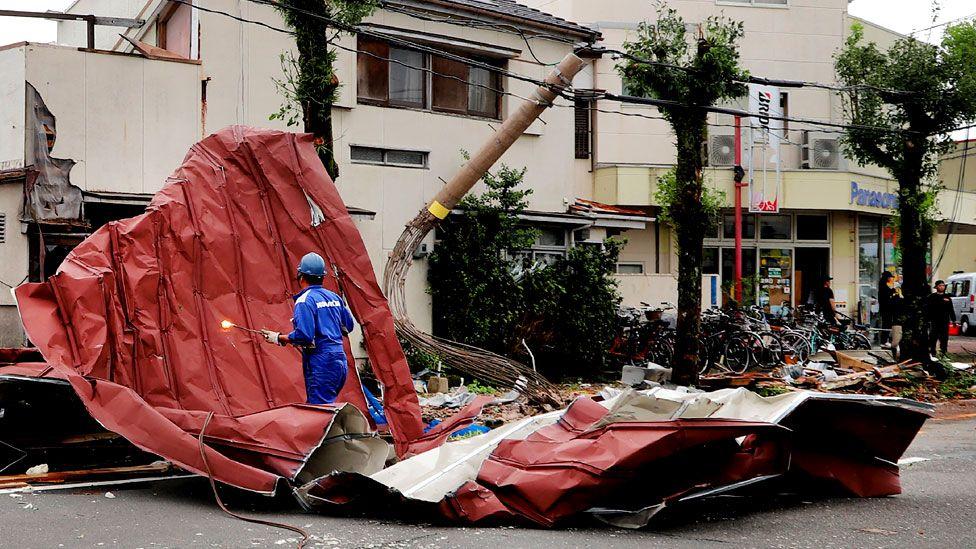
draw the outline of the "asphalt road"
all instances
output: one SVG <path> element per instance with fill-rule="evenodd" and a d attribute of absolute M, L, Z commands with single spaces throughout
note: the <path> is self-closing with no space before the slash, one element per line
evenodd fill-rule
<path fill-rule="evenodd" d="M 648 529 L 630 532 L 589 523 L 570 529 L 553 531 L 509 528 L 456 528 L 364 518 L 341 518 L 307 514 L 279 505 L 273 509 L 267 502 L 234 501 L 235 509 L 248 508 L 247 514 L 303 527 L 315 536 L 311 547 L 391 547 L 506 549 L 529 547 L 815 547 L 976 547 L 976 403 L 944 409 L 939 419 L 929 421 L 905 456 L 930 459 L 902 468 L 903 494 L 896 497 L 873 499 L 717 498 L 675 514 L 659 515 Z M 70 547 L 234 547 L 295 547 L 295 533 L 241 522 L 224 515 L 213 502 L 208 484 L 202 479 L 192 478 L 112 490 L 113 498 L 106 497 L 104 489 L 94 491 L 33 493 L 16 498 L 0 494 L 0 547 L 35 548 Z"/>

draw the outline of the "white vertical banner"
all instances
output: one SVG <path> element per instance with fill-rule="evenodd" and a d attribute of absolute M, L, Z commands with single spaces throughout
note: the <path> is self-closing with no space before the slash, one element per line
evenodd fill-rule
<path fill-rule="evenodd" d="M 784 114 L 778 87 L 755 84 L 749 84 L 749 97 L 748 110 L 755 115 L 749 117 L 748 169 L 749 187 L 749 211 L 753 213 L 779 213 L 782 193 L 781 154 L 781 143 L 784 137 L 784 121 L 776 118 L 782 118 Z"/>

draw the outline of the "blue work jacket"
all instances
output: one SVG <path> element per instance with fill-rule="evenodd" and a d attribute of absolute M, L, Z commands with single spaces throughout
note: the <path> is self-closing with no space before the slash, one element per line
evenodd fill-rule
<path fill-rule="evenodd" d="M 311 285 L 295 296 L 295 305 L 293 321 L 294 330 L 288 336 L 292 344 L 306 348 L 306 353 L 343 351 L 343 334 L 351 331 L 354 325 L 352 315 L 346 307 L 341 297 L 319 285 Z"/>

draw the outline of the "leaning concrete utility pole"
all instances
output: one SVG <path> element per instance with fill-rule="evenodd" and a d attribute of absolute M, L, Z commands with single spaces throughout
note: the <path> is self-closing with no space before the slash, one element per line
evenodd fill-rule
<path fill-rule="evenodd" d="M 543 377 L 521 363 L 481 349 L 435 337 L 420 330 L 409 319 L 404 291 L 405 281 L 415 250 L 430 231 L 441 222 L 469 191 L 564 90 L 570 87 L 573 78 L 584 66 L 583 60 L 572 54 L 568 54 L 533 93 L 531 99 L 509 116 L 488 142 L 483 145 L 435 197 L 405 228 L 386 265 L 384 277 L 384 288 L 390 304 L 398 335 L 413 346 L 438 356 L 445 365 L 483 380 L 511 387 L 517 385 L 530 398 L 542 403 L 559 404 L 554 387 Z"/>

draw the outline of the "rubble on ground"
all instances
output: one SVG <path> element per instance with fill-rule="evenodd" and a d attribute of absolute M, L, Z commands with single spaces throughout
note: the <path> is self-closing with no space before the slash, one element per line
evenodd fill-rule
<path fill-rule="evenodd" d="M 720 373 L 702 376 L 699 386 L 710 389 L 733 387 L 745 387 L 767 394 L 801 390 L 906 397 L 929 402 L 944 400 L 955 395 L 947 394 L 945 381 L 932 376 L 921 363 L 909 361 L 896 362 L 889 352 L 848 350 L 819 353 L 803 364 L 784 365 L 771 371 L 747 372 L 743 374 Z M 956 362 L 947 364 L 952 372 L 972 374 L 976 371 L 976 365 Z M 976 395 L 976 387 L 960 387 L 960 396 Z"/>
<path fill-rule="evenodd" d="M 570 406 L 556 411 L 531 406 L 518 392 L 492 395 L 461 391 L 424 395 L 424 409 L 393 328 L 393 320 L 357 230 L 317 156 L 312 137 L 233 126 L 198 143 L 142 216 L 107 224 L 79 245 L 48 282 L 22 285 L 14 292 L 28 334 L 40 352 L 17 355 L 0 368 L 0 382 L 34 392 L 26 408 L 47 409 L 45 395 L 63 391 L 79 404 L 69 422 L 82 418 L 86 431 L 63 434 L 51 448 L 33 447 L 32 433 L 22 433 L 25 448 L 0 444 L 0 470 L 13 483 L 54 483 L 140 472 L 156 475 L 182 469 L 248 491 L 272 496 L 282 488 L 306 507 L 327 512 L 339 506 L 360 505 L 373 513 L 384 507 L 404 516 L 417 508 L 458 523 L 500 522 L 560 526 L 586 514 L 625 528 L 644 525 L 657 511 L 702 497 L 774 480 L 800 492 L 813 485 L 846 495 L 875 496 L 899 493 L 897 462 L 933 408 L 902 398 L 795 391 L 767 399 L 742 388 L 712 391 L 657 387 L 641 392 L 580 385 L 564 387 L 559 397 Z M 254 327 L 279 325 L 290 316 L 294 265 L 307 250 L 322 251 L 331 267 L 325 286 L 344 295 L 363 331 L 368 360 L 382 392 L 382 412 L 371 407 L 354 366 L 335 406 L 305 405 L 304 382 L 296 350 L 263 344 L 253 332 L 220 330 L 222 319 Z M 69 440 L 119 445 L 121 464 L 73 468 L 60 452 Z M 640 371 L 641 383 L 667 383 L 667 369 L 656 367 Z M 26 468 L 48 463 L 48 471 L 25 480 Z M 870 384 L 874 387 L 894 383 L 882 371 Z M 10 438 L 10 418 L 0 424 L 0 441 Z M 29 419 L 15 424 L 24 431 L 36 428 Z M 480 415 L 482 427 L 468 427 Z"/>
<path fill-rule="evenodd" d="M 325 476 L 298 489 L 299 496 L 312 508 L 350 506 L 370 509 L 383 508 L 430 517 L 435 512 L 453 521 L 473 524 L 526 522 L 545 527 L 565 525 L 586 514 L 620 527 L 641 527 L 658 511 L 710 495 L 730 492 L 759 483 L 772 483 L 795 492 L 815 491 L 866 497 L 899 494 L 897 462 L 931 412 L 933 407 L 903 399 L 856 395 L 840 395 L 802 391 L 766 398 L 744 389 L 727 389 L 706 393 L 655 388 L 647 391 L 610 391 L 608 399 L 579 397 L 565 410 L 524 418 L 477 437 L 449 443 L 372 474 L 341 473 Z M 883 433 L 877 431 L 878 424 L 887 425 Z"/>

